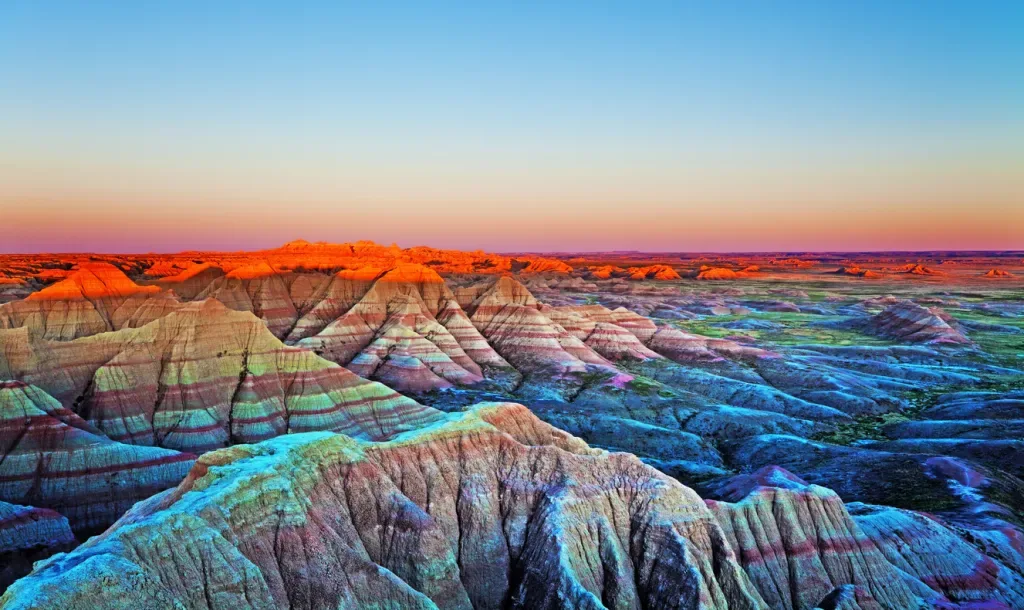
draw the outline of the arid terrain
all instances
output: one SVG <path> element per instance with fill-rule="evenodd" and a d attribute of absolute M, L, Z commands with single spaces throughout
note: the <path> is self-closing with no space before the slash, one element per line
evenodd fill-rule
<path fill-rule="evenodd" d="M 508 254 L 298 241 L 269 251 L 123 255 L 85 254 L 0 255 L 0 584 L 4 609 L 178 608 L 461 608 L 1024 609 L 1024 252 L 649 254 L 636 252 Z"/>

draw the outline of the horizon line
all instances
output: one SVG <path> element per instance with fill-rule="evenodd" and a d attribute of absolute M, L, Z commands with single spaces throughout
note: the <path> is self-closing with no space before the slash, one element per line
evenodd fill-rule
<path fill-rule="evenodd" d="M 824 255 L 847 254 L 968 254 L 975 253 L 1024 255 L 1024 248 L 943 248 L 913 249 L 816 250 L 812 249 L 776 250 L 649 250 L 627 249 L 605 250 L 498 250 L 492 251 L 479 248 L 445 248 L 419 244 L 412 246 L 400 246 L 401 251 L 416 248 L 430 248 L 435 250 L 463 252 L 481 251 L 486 253 L 505 256 L 528 255 L 558 256 L 563 255 L 608 255 L 612 254 L 665 255 L 700 255 L 711 254 L 722 255 L 726 254 L 745 255 L 792 255 L 801 254 Z M 0 256 L 63 255 L 104 255 L 127 256 L 152 255 L 180 255 L 194 253 L 221 253 L 225 254 L 266 252 L 282 249 L 283 245 L 275 248 L 235 249 L 201 249 L 132 251 L 99 251 L 95 250 L 65 251 L 40 250 L 36 251 L 10 251 L 0 250 Z M 344 245 L 358 242 L 309 242 L 311 244 Z M 391 246 L 372 242 L 386 249 Z"/>

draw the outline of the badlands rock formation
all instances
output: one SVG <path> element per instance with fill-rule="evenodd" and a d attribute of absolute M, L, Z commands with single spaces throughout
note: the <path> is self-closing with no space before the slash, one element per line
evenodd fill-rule
<path fill-rule="evenodd" d="M 1024 578 L 1019 571 L 985 555 L 965 540 L 951 527 L 935 516 L 896 508 L 854 503 L 849 506 L 853 519 L 871 542 L 899 572 L 900 576 L 913 590 L 921 592 L 926 599 L 937 606 L 958 604 L 964 607 L 996 607 L 1015 608 L 1024 607 Z"/>
<path fill-rule="evenodd" d="M 493 283 L 473 286 L 459 292 L 459 298 L 473 324 L 502 357 L 524 374 L 549 374 L 557 376 L 585 372 L 589 364 L 613 371 L 611 364 L 581 340 L 550 319 L 541 311 L 542 306 L 524 286 L 511 277 L 503 276 Z"/>
<path fill-rule="evenodd" d="M 33 334 L 47 339 L 68 340 L 104 332 L 139 326 L 159 318 L 181 306 L 171 293 L 162 293 L 156 286 L 140 286 L 131 280 L 118 268 L 106 263 L 82 263 L 79 268 L 65 279 L 30 295 L 24 300 L 0 305 L 0 328 L 29 328 Z"/>
<path fill-rule="evenodd" d="M 529 261 L 522 270 L 523 273 L 548 273 L 567 274 L 573 272 L 573 267 L 561 261 L 549 259 L 535 259 Z"/>
<path fill-rule="evenodd" d="M 629 267 L 626 271 L 630 280 L 640 280 L 651 279 L 663 281 L 676 280 L 681 279 L 680 275 L 672 268 L 666 265 L 653 265 L 642 267 Z"/>
<path fill-rule="evenodd" d="M 26 506 L 22 506 L 0 501 L 0 589 L 4 589 L 17 579 L 30 572 L 34 561 L 44 558 L 56 552 L 69 550 L 75 546 L 76 540 L 65 518 L 55 511 Z"/>
<path fill-rule="evenodd" d="M 73 544 L 74 538 L 66 518 L 51 510 L 10 504 L 5 502 L 0 502 L 0 555 L 8 559 L 13 552 L 29 550 L 41 547 L 52 547 Z"/>
<path fill-rule="evenodd" d="M 257 445 L 236 447 L 204 455 L 181 486 L 137 506 L 114 528 L 67 555 L 55 557 L 9 589 L 0 602 L 2 608 L 137 608 L 174 606 L 188 608 L 318 608 L 363 607 L 426 608 L 765 608 L 765 604 L 744 574 L 718 523 L 696 494 L 626 454 L 606 455 L 544 424 L 519 405 L 483 405 L 387 443 L 374 443 L 323 433 L 283 437 Z"/>
<path fill-rule="evenodd" d="M 91 531 L 109 525 L 136 502 L 177 484 L 192 465 L 195 456 L 157 447 L 142 447 L 114 442 L 40 389 L 22 382 L 2 382 L 0 386 L 0 478 L 0 496 L 4 501 L 53 509 L 65 516 L 75 530 Z"/>
<path fill-rule="evenodd" d="M 734 271 L 727 268 L 702 268 L 696 276 L 696 279 L 701 280 L 731 280 L 736 279 L 740 276 Z"/>
<path fill-rule="evenodd" d="M 542 311 L 548 318 L 608 360 L 615 361 L 624 359 L 643 360 L 662 358 L 659 354 L 646 347 L 641 341 L 628 327 L 634 323 L 633 319 L 635 315 L 625 310 L 613 311 L 599 305 L 585 306 L 542 307 Z"/>
<path fill-rule="evenodd" d="M 952 319 L 944 316 L 941 310 L 921 306 L 909 300 L 899 300 L 864 322 L 865 330 L 875 335 L 908 343 L 970 344 L 970 339 L 951 325 Z"/>
<path fill-rule="evenodd" d="M 900 273 L 903 273 L 912 275 L 931 276 L 938 276 L 945 275 L 944 272 L 927 267 L 921 264 L 909 264 L 897 269 Z"/>
<path fill-rule="evenodd" d="M 254 315 L 229 310 L 214 298 L 193 303 L 139 328 L 103 334 L 62 343 L 0 335 L 5 349 L 0 352 L 0 375 L 26 380 L 49 392 L 109 438 L 126 443 L 157 446 L 198 453 L 233 443 L 259 441 L 281 433 L 314 430 L 340 430 L 358 437 L 379 438 L 430 420 L 432 411 L 380 384 L 369 382 L 307 350 L 284 346 Z"/>
<path fill-rule="evenodd" d="M 554 258 L 531 255 L 524 255 L 512 257 L 479 251 L 469 252 L 437 249 L 421 246 L 403 249 L 396 246 L 385 246 L 369 241 L 342 244 L 314 243 L 298 240 L 279 248 L 256 253 L 279 270 L 337 270 L 343 268 L 357 268 L 368 264 L 387 269 L 403 263 L 412 263 L 428 266 L 439 273 L 486 273 L 490 274 L 527 269 L 531 272 L 543 272 L 564 273 L 571 271 L 571 266 Z"/>
<path fill-rule="evenodd" d="M 589 273 L 590 277 L 594 279 L 601 279 L 606 280 L 616 276 L 628 274 L 626 270 L 620 267 L 611 265 L 604 265 L 590 268 Z"/>
<path fill-rule="evenodd" d="M 852 520 L 839 496 L 826 488 L 810 485 L 782 469 L 767 467 L 752 474 L 736 477 L 721 492 L 729 502 L 708 501 L 709 506 L 718 519 L 745 569 L 767 603 L 773 608 L 814 608 L 827 598 L 840 595 L 843 587 L 853 586 L 855 606 L 865 610 L 880 608 L 911 608 L 917 605 L 914 593 L 902 579 L 900 574 Z"/>
<path fill-rule="evenodd" d="M 476 383 L 483 379 L 483 368 L 509 369 L 509 365 L 481 336 L 440 276 L 424 266 L 407 264 L 376 275 L 356 302 L 346 309 L 345 297 L 319 301 L 330 305 L 320 307 L 304 317 L 296 328 L 304 329 L 296 336 L 306 335 L 318 326 L 308 318 L 322 320 L 336 313 L 335 319 L 313 335 L 301 339 L 296 345 L 307 347 L 365 377 L 379 379 L 400 390 L 422 391 Z M 364 279 L 334 278 L 335 294 L 352 295 L 362 286 L 341 288 L 343 283 L 363 283 Z"/>
<path fill-rule="evenodd" d="M 1024 398 L 1020 397 L 1023 307 L 1016 278 L 988 281 L 985 269 L 1018 267 L 1008 256 L 800 255 L 802 259 L 614 253 L 558 259 L 357 244 L 297 243 L 264 252 L 0 257 L 4 284 L 18 287 L 0 310 L 0 507 L 14 515 L 10 577 L 27 573 L 32 561 L 83 542 L 80 549 L 42 564 L 2 601 L 11 607 L 147 607 L 298 606 L 501 607 L 1016 608 L 1024 595 L 1023 470 Z M 830 272 L 840 266 L 897 269 L 903 264 L 941 266 L 946 274 L 921 281 L 890 273 L 880 284 Z M 706 264 L 742 275 L 765 269 L 756 282 L 698 282 L 672 274 Z M 708 507 L 669 477 L 702 490 Z M 495 400 L 525 403 L 519 406 L 466 406 Z M 131 510 L 111 531 L 88 539 Z"/>
<path fill-rule="evenodd" d="M 175 272 L 168 275 L 159 276 L 160 270 L 155 274 L 161 278 L 152 282 L 156 285 L 172 291 L 183 300 L 193 300 L 217 280 L 225 275 L 224 269 L 208 263 L 194 263 L 179 271 L 177 268 L 164 269 Z M 155 269 L 147 270 L 147 276 Z"/>
<path fill-rule="evenodd" d="M 861 268 L 857 266 L 844 266 L 833 272 L 838 275 L 861 277 L 871 279 L 876 279 L 882 277 L 882 274 L 871 270 Z"/>

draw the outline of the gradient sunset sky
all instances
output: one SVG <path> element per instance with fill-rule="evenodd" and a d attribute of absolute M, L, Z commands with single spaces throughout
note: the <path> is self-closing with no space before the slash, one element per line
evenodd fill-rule
<path fill-rule="evenodd" d="M 1024 2 L 616 2 L 466 3 L 58 2 L 13 0 L 0 11 L 0 252 L 89 251 L 128 252 L 263 248 L 294 239 L 380 242 L 496 251 L 637 250 L 711 251 L 1024 248 Z"/>

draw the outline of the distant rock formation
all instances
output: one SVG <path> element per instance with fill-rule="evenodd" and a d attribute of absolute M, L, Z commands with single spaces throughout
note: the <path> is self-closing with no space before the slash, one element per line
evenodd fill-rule
<path fill-rule="evenodd" d="M 550 319 L 542 311 L 542 306 L 524 286 L 510 276 L 503 276 L 491 284 L 477 285 L 461 292 L 460 301 L 466 303 L 466 309 L 473 324 L 502 357 L 523 373 L 550 373 L 557 376 L 584 372 L 589 364 L 603 367 L 614 373 L 611 363 L 578 338 Z"/>
<path fill-rule="evenodd" d="M 945 344 L 954 344 L 965 345 L 971 343 L 970 339 L 954 326 L 955 321 L 937 308 L 927 308 L 905 299 L 895 299 L 895 301 L 879 313 L 862 322 L 863 330 L 877 336 L 908 343 Z"/>
<path fill-rule="evenodd" d="M 644 267 L 630 267 L 626 269 L 629 279 L 638 281 L 641 280 L 652 279 L 662 281 L 679 280 L 681 277 L 676 270 L 666 265 L 653 265 Z"/>
<path fill-rule="evenodd" d="M 1016 276 L 1011 273 L 1001 269 L 993 268 L 983 274 L 983 277 L 992 278 L 1013 278 Z"/>
<path fill-rule="evenodd" d="M 594 267 L 589 268 L 589 274 L 591 278 L 598 279 L 609 279 L 613 277 L 617 277 L 623 275 L 627 275 L 628 273 L 625 268 L 609 265 Z"/>
<path fill-rule="evenodd" d="M 939 276 L 946 275 L 945 272 L 929 268 L 921 264 L 910 263 L 904 266 L 897 268 L 898 272 L 906 274 L 928 276 Z"/>
<path fill-rule="evenodd" d="M 182 306 L 171 292 L 162 292 L 158 286 L 140 286 L 127 277 L 120 269 L 107 263 L 97 262 L 83 264 L 66 278 L 30 295 L 25 299 L 0 305 L 0 329 L 26 327 L 33 335 L 48 339 L 68 340 L 99 333 L 140 326 L 157 319 Z"/>
<path fill-rule="evenodd" d="M 736 271 L 726 268 L 707 268 L 699 271 L 696 277 L 699 280 L 733 280 L 738 278 L 739 276 Z"/>
<path fill-rule="evenodd" d="M 804 260 L 797 258 L 786 258 L 782 259 L 771 259 L 768 264 L 775 266 L 788 267 L 807 268 L 814 267 L 817 263 L 814 261 L 808 260 Z"/>
<path fill-rule="evenodd" d="M 548 273 L 567 274 L 572 273 L 573 267 L 565 262 L 554 259 L 534 259 L 528 261 L 526 265 L 520 272 L 528 274 L 533 273 Z"/>
<path fill-rule="evenodd" d="M 299 321 L 301 336 L 320 326 L 315 321 L 322 321 L 333 314 L 337 317 L 314 335 L 301 339 L 296 345 L 309 348 L 365 377 L 384 381 L 398 390 L 423 391 L 476 383 L 483 379 L 483 367 L 510 368 L 509 364 L 487 343 L 459 305 L 455 296 L 436 272 L 421 265 L 403 264 L 383 273 L 374 273 L 372 279 L 336 277 L 328 289 L 341 296 L 320 300 L 328 306 L 317 308 Z M 360 289 L 366 290 L 349 308 L 344 308 Z"/>
<path fill-rule="evenodd" d="M 187 268 L 175 274 L 162 277 L 152 283 L 158 286 L 171 290 L 183 300 L 194 300 L 210 285 L 226 274 L 223 269 L 209 263 L 192 264 Z"/>
<path fill-rule="evenodd" d="M 747 266 L 738 271 L 724 267 L 713 267 L 704 265 L 699 268 L 694 276 L 697 280 L 713 281 L 734 280 L 754 276 L 760 272 L 760 267 L 753 265 Z"/>
<path fill-rule="evenodd" d="M 613 361 L 628 358 L 638 360 L 657 359 L 663 357 L 648 348 L 628 329 L 618 323 L 625 322 L 628 326 L 634 315 L 624 309 L 620 312 L 611 311 L 599 305 L 589 306 L 542 307 L 542 312 L 568 332 L 583 342 L 605 358 Z"/>
<path fill-rule="evenodd" d="M 838 275 L 862 277 L 868 279 L 876 279 L 882 277 L 882 274 L 876 272 L 871 270 L 863 269 L 857 266 L 844 266 L 831 273 Z"/>

